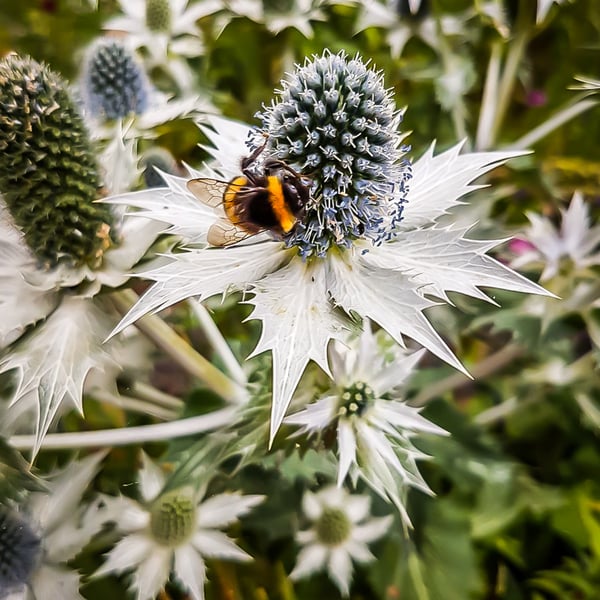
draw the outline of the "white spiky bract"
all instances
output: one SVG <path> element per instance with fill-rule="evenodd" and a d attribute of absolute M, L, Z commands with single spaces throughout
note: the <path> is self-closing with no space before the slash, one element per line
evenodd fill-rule
<path fill-rule="evenodd" d="M 182 494 L 188 494 L 193 502 L 194 515 L 190 522 L 193 528 L 185 539 L 176 544 L 167 544 L 152 535 L 151 522 L 151 501 L 160 500 L 160 493 L 165 483 L 165 477 L 160 468 L 144 455 L 142 468 L 139 475 L 142 504 L 125 497 L 106 500 L 119 530 L 126 534 L 107 555 L 106 561 L 94 575 L 98 577 L 114 572 L 119 573 L 132 571 L 131 589 L 137 600 L 148 600 L 155 597 L 167 581 L 171 570 L 186 587 L 190 598 L 194 600 L 204 600 L 204 586 L 206 582 L 206 569 L 204 558 L 217 558 L 221 560 L 248 561 L 252 558 L 234 543 L 232 539 L 220 531 L 250 512 L 254 507 L 264 500 L 264 496 L 235 493 L 223 493 L 204 499 L 202 491 L 183 490 Z"/>
<path fill-rule="evenodd" d="M 79 591 L 80 579 L 78 574 L 67 565 L 99 531 L 108 518 L 105 506 L 95 501 L 88 505 L 82 499 L 96 473 L 105 453 L 100 452 L 70 464 L 60 471 L 51 474 L 43 481 L 48 491 L 32 493 L 23 507 L 33 527 L 40 537 L 43 551 L 42 556 L 27 586 L 8 595 L 5 600 L 38 600 L 42 598 L 68 600 L 84 600 Z"/>
<path fill-rule="evenodd" d="M 548 294 L 545 290 L 485 254 L 497 241 L 477 241 L 466 238 L 464 228 L 438 225 L 437 220 L 459 204 L 467 193 L 482 187 L 472 182 L 520 152 L 487 152 L 460 154 L 461 144 L 435 156 L 432 148 L 415 162 L 402 220 L 393 236 L 378 246 L 366 240 L 356 240 L 348 251 L 334 249 L 323 258 L 302 262 L 294 249 L 270 238 L 253 244 L 222 248 L 203 247 L 209 223 L 215 220 L 186 188 L 184 179 L 166 176 L 168 187 L 112 198 L 111 202 L 123 202 L 141 209 L 141 215 L 169 223 L 171 231 L 185 235 L 189 246 L 184 252 L 167 255 L 168 262 L 140 275 L 156 282 L 114 331 L 119 331 L 145 314 L 158 311 L 192 295 L 204 299 L 233 290 L 253 292 L 254 317 L 263 321 L 264 332 L 257 350 L 272 350 L 274 365 L 271 441 L 275 435 L 291 400 L 299 372 L 312 359 L 326 369 L 323 357 L 329 341 L 338 338 L 343 321 L 339 309 L 353 311 L 378 323 L 400 344 L 404 335 L 411 337 L 456 368 L 464 371 L 462 365 L 422 313 L 435 304 L 430 295 L 448 302 L 446 292 L 454 291 L 492 302 L 478 287 L 489 286 L 529 293 Z M 250 129 L 224 119 L 212 118 L 214 153 L 221 162 L 213 167 L 223 171 L 225 177 L 239 171 L 239 158 L 248 154 L 245 145 Z M 198 216 L 197 227 L 193 232 L 191 219 Z"/>
<path fill-rule="evenodd" d="M 335 343 L 330 346 L 329 355 L 333 379 L 332 386 L 304 409 L 286 418 L 285 423 L 300 427 L 299 433 L 318 435 L 333 427 L 337 431 L 338 486 L 343 485 L 348 477 L 355 482 L 359 477 L 385 500 L 395 504 L 405 522 L 411 524 L 404 505 L 406 490 L 410 486 L 432 493 L 415 465 L 417 459 L 428 458 L 412 444 L 411 439 L 416 434 L 446 435 L 445 431 L 419 414 L 419 409 L 409 406 L 402 400 L 401 388 L 422 356 L 423 350 L 410 354 L 395 346 L 384 350 L 371 330 L 370 324 L 366 321 L 364 330 L 358 338 L 344 339 L 344 343 Z M 347 408 L 353 404 L 354 410 Z"/>

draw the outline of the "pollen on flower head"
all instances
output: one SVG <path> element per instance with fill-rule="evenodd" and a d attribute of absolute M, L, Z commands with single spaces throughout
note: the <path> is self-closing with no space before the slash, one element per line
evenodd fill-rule
<path fill-rule="evenodd" d="M 93 117 L 102 120 L 108 120 L 122 118 L 132 114 L 141 114 L 147 110 L 149 104 L 150 84 L 143 67 L 137 60 L 131 51 L 121 42 L 115 39 L 101 39 L 90 48 L 84 66 L 81 89 L 87 109 Z"/>
<path fill-rule="evenodd" d="M 340 399 L 341 403 L 338 413 L 340 416 L 347 417 L 354 415 L 363 416 L 375 399 L 375 395 L 372 389 L 366 383 L 359 382 L 343 389 L 340 394 Z"/>
<path fill-rule="evenodd" d="M 15 223 L 24 235 L 24 240 L 41 262 L 54 266 L 60 260 L 67 260 L 76 265 L 87 264 L 93 268 L 99 266 L 104 252 L 110 244 L 109 230 L 112 220 L 109 206 L 93 202 L 99 197 L 100 179 L 93 151 L 84 124 L 67 91 L 67 84 L 47 67 L 28 57 L 22 58 L 13 54 L 0 61 L 0 192 Z"/>
<path fill-rule="evenodd" d="M 192 490 L 187 489 L 179 489 L 160 496 L 154 503 L 151 509 L 150 529 L 155 540 L 161 544 L 173 547 L 178 546 L 186 542 L 194 532 L 196 523 L 196 507 Z"/>
<path fill-rule="evenodd" d="M 288 246 L 296 246 L 303 257 L 324 256 L 331 247 L 348 248 L 358 239 L 370 239 L 374 244 L 383 241 L 400 219 L 411 170 L 403 159 L 404 149 L 398 129 L 402 114 L 396 110 L 391 92 L 384 88 L 382 75 L 363 62 L 359 56 L 350 60 L 345 53 L 333 54 L 327 51 L 321 56 L 315 56 L 300 66 L 283 81 L 277 99 L 259 115 L 262 122 L 262 132 L 268 136 L 266 154 L 293 167 L 311 183 L 311 200 L 302 219 L 285 239 Z"/>
<path fill-rule="evenodd" d="M 328 507 L 323 510 L 321 515 L 315 524 L 315 529 L 318 540 L 323 544 L 327 546 L 337 546 L 345 542 L 348 538 L 351 532 L 352 524 L 345 512 L 341 509 L 332 507 Z"/>
<path fill-rule="evenodd" d="M 14 589 L 27 583 L 38 562 L 41 545 L 41 541 L 28 524 L 16 513 L 4 505 L 0 510 L 0 592 Z"/>
<path fill-rule="evenodd" d="M 168 32 L 171 28 L 171 9 L 169 4 L 169 0 L 146 0 L 146 24 L 149 30 L 155 32 Z"/>

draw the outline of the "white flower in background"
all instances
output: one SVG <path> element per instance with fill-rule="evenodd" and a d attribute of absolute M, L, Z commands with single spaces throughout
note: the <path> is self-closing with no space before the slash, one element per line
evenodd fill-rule
<path fill-rule="evenodd" d="M 353 562 L 368 563 L 376 559 L 367 545 L 388 533 L 393 520 L 391 516 L 373 518 L 370 514 L 370 500 L 369 496 L 348 494 L 344 489 L 331 486 L 314 494 L 308 491 L 304 494 L 302 502 L 303 512 L 312 525 L 309 529 L 298 532 L 296 536 L 298 543 L 302 545 L 295 567 L 290 575 L 292 579 L 302 579 L 318 571 L 325 571 L 344 596 L 348 596 L 352 579 Z"/>
<path fill-rule="evenodd" d="M 113 183 L 109 190 L 110 193 L 120 193 L 130 188 L 137 178 L 139 158 L 136 153 L 138 140 L 155 138 L 158 134 L 157 128 L 174 120 L 216 112 L 210 102 L 195 94 L 189 94 L 182 98 L 170 98 L 156 89 L 150 81 L 143 66 L 127 41 L 107 36 L 95 41 L 88 49 L 83 62 L 77 91 L 81 99 L 84 117 L 93 138 L 104 147 L 99 160 Z"/>
<path fill-rule="evenodd" d="M 323 21 L 327 18 L 321 8 L 326 4 L 323 0 L 229 0 L 221 3 L 226 12 L 218 16 L 219 29 L 223 29 L 226 24 L 234 17 L 239 16 L 246 17 L 258 23 L 263 23 L 272 34 L 276 35 L 287 29 L 294 28 L 308 38 L 312 38 L 313 32 L 311 21 Z"/>
<path fill-rule="evenodd" d="M 77 462 L 72 463 L 60 472 L 48 476 L 44 483 L 48 491 L 32 493 L 19 509 L 19 513 L 10 513 L 6 507 L 0 510 L 0 543 L 3 561 L 0 565 L 0 596 L 5 600 L 84 600 L 79 593 L 79 575 L 66 564 L 74 558 L 101 528 L 106 518 L 105 510 L 99 502 L 88 505 L 82 502 L 82 498 L 97 471 L 104 453 L 97 453 Z M 1 592 L 9 592 L 5 597 Z"/>
<path fill-rule="evenodd" d="M 248 561 L 252 558 L 236 545 L 233 540 L 220 531 L 250 512 L 252 508 L 264 500 L 264 496 L 235 493 L 223 493 L 203 500 L 204 490 L 196 490 L 191 487 L 175 489 L 162 494 L 165 482 L 163 472 L 144 455 L 144 463 L 139 475 L 141 503 L 124 497 L 107 501 L 118 529 L 126 534 L 108 554 L 105 564 L 94 574 L 98 577 L 113 572 L 119 573 L 131 571 L 131 588 L 137 600 L 153 600 L 168 580 L 171 572 L 186 587 L 190 598 L 194 600 L 203 600 L 206 580 L 206 566 L 203 558 L 217 558 L 221 560 Z"/>
<path fill-rule="evenodd" d="M 81 408 L 83 382 L 90 369 L 105 367 L 110 360 L 102 342 L 110 327 L 103 298 L 97 294 L 101 287 L 118 287 L 126 282 L 133 267 L 145 253 L 161 229 L 161 224 L 145 219 L 121 218 L 118 213 L 95 201 L 99 198 L 101 184 L 95 159 L 84 125 L 61 79 L 47 68 L 30 59 L 12 55 L 0 62 L 0 122 L 3 126 L 0 142 L 0 283 L 0 373 L 13 372 L 17 379 L 7 415 L 2 424 L 5 432 L 33 409 L 35 415 L 27 420 L 27 425 L 34 428 L 37 437 L 34 454 L 63 402 Z"/>
<path fill-rule="evenodd" d="M 600 225 L 591 226 L 589 211 L 581 193 L 575 192 L 567 210 L 561 209 L 562 220 L 559 230 L 549 219 L 534 213 L 527 213 L 531 224 L 525 233 L 525 238 L 533 246 L 512 261 L 511 266 L 519 268 L 532 264 L 543 264 L 544 268 L 541 277 L 542 282 L 551 279 L 558 274 L 564 259 L 569 259 L 577 270 L 600 264 Z"/>
<path fill-rule="evenodd" d="M 187 0 L 117 0 L 123 14 L 109 19 L 104 25 L 105 30 L 126 32 L 133 48 L 143 48 L 147 54 L 149 69 L 158 66 L 163 68 L 166 74 L 172 77 L 182 91 L 193 88 L 194 75 L 186 59 L 199 57 L 205 52 L 201 32 L 196 24 L 199 19 L 214 12 L 214 3 L 209 1 L 191 2 Z"/>
<path fill-rule="evenodd" d="M 347 345 L 336 341 L 330 346 L 329 361 L 335 386 L 326 391 L 314 402 L 301 411 L 286 418 L 286 423 L 302 427 L 300 431 L 310 434 L 321 434 L 332 427 L 336 430 L 338 465 L 338 486 L 342 485 L 349 474 L 354 483 L 360 477 L 380 496 L 396 505 L 407 523 L 409 519 L 404 506 L 404 497 L 409 485 L 430 493 L 429 488 L 417 469 L 416 460 L 427 457 L 411 443 L 412 436 L 422 433 L 444 435 L 445 431 L 420 415 L 418 408 L 410 407 L 402 401 L 400 388 L 422 356 L 423 351 L 409 354 L 396 346 L 383 350 L 366 321 L 363 333 Z"/>
<path fill-rule="evenodd" d="M 288 218 L 288 234 L 262 234 L 250 243 L 226 247 L 206 247 L 207 236 L 233 226 L 214 209 L 200 202 L 189 190 L 185 179 L 167 176 L 168 188 L 118 196 L 109 200 L 141 208 L 139 215 L 170 223 L 170 232 L 182 235 L 187 242 L 185 251 L 168 255 L 168 262 L 142 274 L 155 282 L 115 331 L 121 330 L 145 314 L 159 311 L 191 296 L 202 300 L 235 290 L 252 292 L 253 318 L 262 320 L 262 335 L 252 355 L 273 351 L 273 392 L 271 440 L 277 432 L 302 373 L 311 359 L 328 373 L 327 348 L 330 339 L 340 339 L 348 325 L 343 312 L 372 319 L 402 345 L 406 334 L 458 369 L 465 369 L 422 313 L 435 304 L 430 295 L 448 303 L 448 291 L 490 301 L 480 286 L 542 294 L 546 291 L 485 254 L 500 241 L 469 239 L 467 227 L 437 223 L 469 192 L 482 187 L 471 182 L 519 152 L 460 153 L 460 144 L 434 157 L 433 147 L 411 166 L 405 160 L 397 127 L 401 117 L 378 72 L 367 68 L 361 59 L 326 53 L 299 68 L 285 80 L 278 100 L 262 114 L 265 148 L 256 161 L 260 173 L 261 160 L 278 159 L 305 176 L 311 197 L 297 223 Z M 215 167 L 226 182 L 240 173 L 240 158 L 249 154 L 245 143 L 251 129 L 216 117 L 211 122 L 215 130 L 204 129 L 214 145 Z"/>
<path fill-rule="evenodd" d="M 374 0 L 363 0 L 360 4 L 360 12 L 355 27 L 355 31 L 359 32 L 371 27 L 377 27 L 386 30 L 386 38 L 394 58 L 399 58 L 402 54 L 406 43 L 413 37 L 418 37 L 431 47 L 438 50 L 440 46 L 439 39 L 440 34 L 446 36 L 460 35 L 464 33 L 464 17 L 444 14 L 439 17 L 439 21 L 429 13 L 429 3 L 425 0 L 402 0 L 398 1 Z"/>

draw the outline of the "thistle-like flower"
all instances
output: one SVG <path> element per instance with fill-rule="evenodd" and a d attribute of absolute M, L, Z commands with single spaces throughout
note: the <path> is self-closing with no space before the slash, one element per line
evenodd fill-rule
<path fill-rule="evenodd" d="M 201 56 L 204 50 L 202 35 L 196 24 L 196 20 L 213 12 L 211 2 L 190 2 L 186 0 L 117 0 L 123 14 L 110 19 L 104 24 L 104 29 L 126 32 L 130 43 L 135 48 L 143 48 L 149 54 L 149 67 L 162 66 L 173 78 L 182 90 L 187 90 L 191 87 L 193 75 L 185 59 Z"/>
<path fill-rule="evenodd" d="M 108 554 L 106 562 L 94 575 L 100 576 L 113 572 L 132 571 L 132 589 L 137 600 L 152 600 L 167 582 L 171 572 L 185 585 L 191 598 L 195 600 L 203 600 L 206 571 L 204 557 L 247 562 L 251 557 L 236 545 L 233 540 L 219 530 L 228 526 L 247 513 L 263 500 L 263 496 L 234 493 L 223 493 L 203 500 L 205 490 L 196 490 L 191 487 L 181 488 L 161 493 L 166 480 L 160 468 L 144 456 L 143 466 L 139 474 L 141 504 L 125 497 L 109 502 L 111 514 L 115 518 L 118 529 L 126 534 Z"/>
<path fill-rule="evenodd" d="M 190 192 L 184 179 L 166 176 L 169 188 L 117 197 L 110 200 L 140 207 L 142 214 L 171 224 L 171 231 L 187 238 L 187 251 L 171 254 L 169 262 L 142 275 L 156 282 L 120 324 L 117 331 L 149 312 L 155 312 L 193 295 L 203 299 L 234 290 L 252 291 L 253 317 L 263 321 L 262 335 L 252 355 L 271 350 L 273 354 L 273 394 L 271 439 L 277 432 L 299 380 L 310 359 L 330 373 L 326 350 L 330 339 L 340 339 L 349 323 L 344 314 L 371 318 L 401 344 L 403 335 L 409 336 L 458 369 L 465 369 L 422 313 L 435 304 L 429 295 L 448 302 L 447 292 L 457 292 L 489 301 L 479 285 L 546 295 L 546 291 L 486 255 L 499 242 L 468 239 L 466 227 L 437 223 L 467 193 L 479 187 L 471 182 L 519 152 L 491 152 L 460 155 L 460 145 L 434 157 L 432 148 L 412 166 L 407 163 L 398 128 L 401 116 L 395 109 L 392 94 L 384 89 L 382 76 L 359 59 L 327 53 L 307 61 L 285 80 L 278 99 L 261 114 L 266 147 L 254 162 L 258 172 L 268 160 L 304 176 L 311 195 L 303 213 L 285 235 L 264 233 L 255 243 L 226 247 L 202 247 L 218 215 Z M 205 129 L 214 146 L 215 167 L 226 180 L 238 176 L 249 128 L 220 119 L 212 119 L 214 130 Z M 214 207 L 214 197 L 203 200 Z"/>
<path fill-rule="evenodd" d="M 18 514 L 5 507 L 0 509 L 0 597 L 6 598 L 3 593 L 8 591 L 8 600 L 38 600 L 42 598 L 68 600 L 84 600 L 79 593 L 79 575 L 67 566 L 67 562 L 73 559 L 100 529 L 107 516 L 104 507 L 98 503 L 85 504 L 82 498 L 97 471 L 104 454 L 99 453 L 73 463 L 61 471 L 50 474 L 45 482 L 47 491 L 32 493 Z"/>
<path fill-rule="evenodd" d="M 418 37 L 431 47 L 437 50 L 440 46 L 439 35 L 448 36 L 460 35 L 464 33 L 464 19 L 453 15 L 442 15 L 438 20 L 429 14 L 428 2 L 424 0 L 364 0 L 360 3 L 361 9 L 355 27 L 356 33 L 371 27 L 377 27 L 386 30 L 386 38 L 393 57 L 397 58 L 401 56 L 408 41 L 414 36 Z"/>
<path fill-rule="evenodd" d="M 370 500 L 369 496 L 348 494 L 343 488 L 329 487 L 314 494 L 308 491 L 304 494 L 302 504 L 304 514 L 311 524 L 310 528 L 297 533 L 296 538 L 302 547 L 291 575 L 291 579 L 301 579 L 323 569 L 339 589 L 344 596 L 348 596 L 352 579 L 352 562 L 367 563 L 373 561 L 375 557 L 368 548 L 368 544 L 378 539 L 388 532 L 393 519 L 389 516 L 377 518 L 370 517 Z"/>
<path fill-rule="evenodd" d="M 532 246 L 530 250 L 524 252 L 512 262 L 512 266 L 519 268 L 532 264 L 544 263 L 541 280 L 546 281 L 553 278 L 558 274 L 565 259 L 570 260 L 572 265 L 577 269 L 583 269 L 600 264 L 600 225 L 591 226 L 589 211 L 581 193 L 575 192 L 567 210 L 561 210 L 562 217 L 560 230 L 548 219 L 534 213 L 528 213 L 528 217 L 531 223 L 525 234 L 526 239 Z"/>
<path fill-rule="evenodd" d="M 397 506 L 404 520 L 408 523 L 409 519 L 404 506 L 404 496 L 409 485 L 430 493 L 429 488 L 417 469 L 415 460 L 426 456 L 411 443 L 411 437 L 419 433 L 445 434 L 444 430 L 419 415 L 419 409 L 407 406 L 401 399 L 400 388 L 422 355 L 422 351 L 410 354 L 396 347 L 385 351 L 379 344 L 367 321 L 362 335 L 346 344 L 336 342 L 330 346 L 329 361 L 335 385 L 303 410 L 286 418 L 285 423 L 299 426 L 310 435 L 323 434 L 332 427 L 336 430 L 338 463 L 338 487 L 343 484 L 348 475 L 354 482 L 360 477 L 379 495 Z"/>
<path fill-rule="evenodd" d="M 124 44 L 115 39 L 99 39 L 89 50 L 83 69 L 81 87 L 86 110 L 98 120 L 109 120 L 127 117 L 131 114 L 138 115 L 143 114 L 149 107 L 150 83 L 142 66 Z"/>
<path fill-rule="evenodd" d="M 11 55 L 0 62 L 0 264 L 0 350 L 10 346 L 0 357 L 0 373 L 14 371 L 17 375 L 16 385 L 4 428 L 26 410 L 34 409 L 33 421 L 38 439 L 34 454 L 64 399 L 81 408 L 82 383 L 91 367 L 103 368 L 108 358 L 106 350 L 101 348 L 102 336 L 110 327 L 99 299 L 93 298 L 102 286 L 120 287 L 128 278 L 131 268 L 143 255 L 161 228 L 158 223 L 145 220 L 117 218 L 108 206 L 95 202 L 102 196 L 100 175 L 84 124 L 67 92 L 67 85 L 48 68 L 30 59 Z M 47 318 L 27 336 L 23 336 L 26 328 Z"/>

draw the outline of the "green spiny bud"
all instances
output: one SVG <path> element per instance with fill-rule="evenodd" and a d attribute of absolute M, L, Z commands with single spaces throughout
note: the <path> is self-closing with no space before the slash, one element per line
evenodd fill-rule
<path fill-rule="evenodd" d="M 166 32 L 170 31 L 171 25 L 171 9 L 169 4 L 169 0 L 147 0 L 146 5 L 146 25 L 150 31 L 159 32 Z"/>
<path fill-rule="evenodd" d="M 196 521 L 196 508 L 191 490 L 175 490 L 158 497 L 151 509 L 150 529 L 155 540 L 161 544 L 173 547 L 180 545 L 189 539 L 194 532 Z"/>
<path fill-rule="evenodd" d="M 109 207 L 94 202 L 99 196 L 100 180 L 92 149 L 82 120 L 68 94 L 65 82 L 46 66 L 28 57 L 10 55 L 0 62 L 0 192 L 16 224 L 23 233 L 27 244 L 38 258 L 52 266 L 65 257 L 75 265 L 87 264 L 96 268 L 100 263 L 104 251 L 110 243 L 109 235 L 111 220 Z"/>
<path fill-rule="evenodd" d="M 329 546 L 336 546 L 341 544 L 346 541 L 351 531 L 351 523 L 347 515 L 343 510 L 329 507 L 325 509 L 315 525 L 317 537 L 322 544 Z"/>

